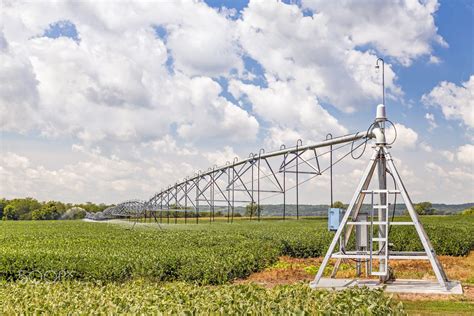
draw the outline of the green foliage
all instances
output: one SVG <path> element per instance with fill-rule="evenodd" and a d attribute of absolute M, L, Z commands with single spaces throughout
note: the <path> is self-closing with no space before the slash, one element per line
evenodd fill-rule
<path fill-rule="evenodd" d="M 0 199 L 0 218 L 4 218 L 4 210 L 9 204 L 14 209 L 14 213 L 10 208 L 9 215 L 4 219 L 29 220 L 62 219 L 66 210 L 72 208 L 72 204 L 67 204 L 57 201 L 39 202 L 35 199 L 27 197 L 28 198 L 20 198 L 9 200 L 4 198 Z M 82 204 L 75 205 L 89 212 L 97 212 L 105 210 L 108 206 L 104 204 L 94 204 L 90 202 Z M 78 213 L 72 218 L 83 218 L 82 213 Z"/>
<path fill-rule="evenodd" d="M 344 203 L 340 201 L 337 201 L 333 203 L 332 207 L 335 208 L 345 209 L 347 207 Z"/>
<path fill-rule="evenodd" d="M 8 205 L 9 205 L 13 206 L 19 219 L 27 219 L 31 218 L 31 212 L 37 209 L 41 208 L 41 204 L 35 199 L 28 197 L 26 198 L 19 199 L 15 199 L 8 201 Z"/>
<path fill-rule="evenodd" d="M 353 288 L 341 291 L 313 290 L 303 283 L 287 286 L 278 286 L 268 289 L 252 284 L 244 285 L 198 286 L 187 283 L 169 283 L 163 284 L 139 280 L 130 282 L 98 284 L 78 281 L 51 283 L 44 282 L 8 283 L 0 285 L 0 295 L 3 301 L 3 313 L 7 315 L 22 314 L 102 314 L 112 315 L 119 314 L 142 315 L 313 315 L 317 314 L 332 315 L 405 315 L 402 304 L 395 301 L 381 290 L 370 290 L 366 288 Z"/>
<path fill-rule="evenodd" d="M 461 214 L 464 215 L 474 215 L 474 207 L 473 207 L 463 210 Z"/>
<path fill-rule="evenodd" d="M 102 203 L 100 204 L 95 204 L 91 202 L 87 202 L 83 204 L 76 204 L 73 206 L 79 207 L 85 210 L 87 211 L 85 212 L 90 212 L 95 213 L 100 212 L 106 209 L 106 208 L 110 206 Z"/>
<path fill-rule="evenodd" d="M 32 214 L 32 219 L 35 220 L 50 220 L 59 219 L 61 216 L 65 211 L 65 206 L 63 203 L 54 201 L 50 201 L 45 204 L 38 210 L 33 211 Z"/>
<path fill-rule="evenodd" d="M 14 206 L 12 205 L 8 205 L 4 208 L 3 213 L 3 220 L 18 220 L 19 217 L 18 212 Z"/>
<path fill-rule="evenodd" d="M 245 216 L 250 217 L 256 217 L 261 212 L 262 208 L 260 205 L 254 202 L 250 202 L 245 208 Z"/>
<path fill-rule="evenodd" d="M 3 199 L 0 199 L 0 219 L 3 218 L 3 211 L 6 206 L 7 206 L 8 202 L 5 198 L 1 198 Z"/>
<path fill-rule="evenodd" d="M 160 230 L 155 223 L 148 226 L 137 226 L 131 231 L 131 224 L 113 225 L 82 222 L 81 221 L 9 222 L 0 222 L 0 269 L 6 279 L 17 279 L 19 271 L 73 271 L 73 278 L 85 280 L 109 280 L 118 281 L 138 277 L 163 281 L 181 280 L 204 284 L 223 284 L 237 278 L 242 278 L 253 272 L 261 270 L 275 262 L 280 255 L 296 257 L 316 257 L 324 255 L 333 236 L 333 232 L 328 232 L 326 219 L 270 221 L 235 221 L 233 225 L 219 222 L 182 225 L 165 225 Z M 474 247 L 474 217 L 452 216 L 431 216 L 421 218 L 438 255 L 467 255 Z M 394 226 L 390 233 L 390 242 L 394 244 L 393 249 L 403 251 L 423 250 L 413 227 Z"/>
<path fill-rule="evenodd" d="M 433 215 L 437 212 L 436 211 L 433 207 L 431 202 L 422 202 L 414 204 L 414 208 L 418 215 Z M 404 213 L 406 215 L 408 215 L 408 211 L 406 209 Z"/>
<path fill-rule="evenodd" d="M 278 249 L 273 246 L 270 240 L 255 241 L 248 236 L 237 234 L 231 237 L 224 231 L 211 234 L 203 231 L 179 231 L 150 229 L 130 230 L 128 226 L 99 224 L 75 221 L 71 222 L 48 221 L 43 223 L 31 222 L 15 222 L 19 225 L 11 225 L 4 221 L 0 230 L 0 239 L 5 241 L 0 246 L 0 270 L 7 279 L 19 279 L 19 271 L 37 271 L 43 273 L 47 271 L 71 271 L 73 278 L 89 280 L 121 280 L 137 277 L 143 277 L 163 281 L 180 280 L 194 282 L 201 284 L 222 284 L 236 278 L 244 277 L 255 271 L 261 270 L 276 260 L 278 255 Z"/>
<path fill-rule="evenodd" d="M 81 219 L 85 218 L 86 214 L 86 211 L 83 209 L 79 207 L 73 207 L 69 209 L 63 214 L 62 214 L 60 219 L 69 220 Z"/>

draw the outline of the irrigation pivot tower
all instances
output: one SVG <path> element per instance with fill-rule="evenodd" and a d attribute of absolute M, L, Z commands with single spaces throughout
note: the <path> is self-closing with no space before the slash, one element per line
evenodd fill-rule
<path fill-rule="evenodd" d="M 409 288 L 417 293 L 425 287 L 432 287 L 436 293 L 455 293 L 460 291 L 460 283 L 449 281 L 437 257 L 434 249 L 418 217 L 408 193 L 396 168 L 389 150 L 391 146 L 387 143 L 385 125 L 387 121 L 384 104 L 380 104 L 377 108 L 376 118 L 370 129 L 375 141 L 373 148 L 373 153 L 332 241 L 320 267 L 314 279 L 310 284 L 311 288 L 325 287 L 334 288 L 361 285 L 398 284 L 398 288 L 402 287 Z M 429 260 L 437 280 L 438 287 L 426 281 L 418 282 L 414 280 L 393 280 L 389 264 L 390 260 L 407 260 Z M 423 247 L 423 251 L 411 252 L 390 250 L 389 232 L 392 226 L 400 226 L 403 225 L 414 226 Z M 352 260 L 356 262 L 357 268 L 357 278 L 362 275 L 362 266 L 365 266 L 365 276 L 377 276 L 379 281 L 354 279 L 334 280 L 342 260 Z M 388 201 L 390 196 L 394 196 L 393 213 L 396 205 L 396 196 L 401 196 L 408 211 L 411 221 L 395 221 L 389 215 L 391 206 Z M 334 265 L 331 278 L 321 278 L 331 258 L 337 259 Z M 361 208 L 366 197 L 370 200 L 371 206 L 369 214 L 361 214 Z M 355 249 L 349 250 L 349 240 L 355 229 L 356 238 Z M 378 183 L 377 188 L 369 188 L 372 179 L 377 171 Z M 394 189 L 387 189 L 387 177 L 392 177 L 394 185 Z"/>

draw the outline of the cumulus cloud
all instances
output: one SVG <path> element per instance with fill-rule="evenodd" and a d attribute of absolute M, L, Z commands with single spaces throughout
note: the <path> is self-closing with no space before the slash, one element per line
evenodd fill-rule
<path fill-rule="evenodd" d="M 451 162 L 453 161 L 455 156 L 453 152 L 447 150 L 443 150 L 439 152 L 441 153 L 440 154 L 449 161 Z"/>
<path fill-rule="evenodd" d="M 363 52 L 354 48 L 357 46 L 347 40 L 348 34 L 338 34 L 333 31 L 334 25 L 340 22 L 329 19 L 332 13 L 316 13 L 311 16 L 305 16 L 298 6 L 275 2 L 264 3 L 257 1 L 252 1 L 242 14 L 242 18 L 238 22 L 241 45 L 248 55 L 261 64 L 266 72 L 265 77 L 268 82 L 279 82 L 297 87 L 322 101 L 330 103 L 344 111 L 354 111 L 359 105 L 366 105 L 380 96 L 380 75 L 374 71 L 376 56 L 374 51 Z M 385 70 L 387 91 L 392 98 L 402 94 L 401 89 L 394 83 L 396 76 L 388 63 Z"/>
<path fill-rule="evenodd" d="M 219 150 L 211 152 L 207 152 L 203 153 L 203 155 L 208 161 L 212 166 L 221 166 L 227 163 L 228 162 L 233 162 L 235 158 L 236 159 L 239 159 L 239 156 L 235 153 L 233 148 L 229 146 L 224 146 L 223 150 Z"/>
<path fill-rule="evenodd" d="M 449 120 L 461 120 L 466 125 L 471 128 L 474 128 L 474 75 L 471 75 L 468 81 L 462 82 L 459 86 L 453 83 L 445 81 L 441 82 L 428 93 L 422 96 L 422 102 L 427 105 L 440 108 L 445 118 Z"/>
<path fill-rule="evenodd" d="M 425 115 L 425 119 L 427 120 L 430 127 L 429 128 L 430 131 L 438 127 L 438 126 L 435 119 L 434 115 L 431 113 L 426 113 Z"/>
<path fill-rule="evenodd" d="M 237 155 L 245 144 L 255 149 L 263 143 L 268 150 L 279 148 L 282 143 L 292 147 L 300 137 L 306 142 L 323 140 L 329 131 L 335 136 L 349 132 L 337 116 L 341 111 L 349 113 L 378 102 L 381 96 L 381 74 L 374 71 L 376 56 L 386 55 L 385 78 L 388 98 L 399 99 L 404 96 L 392 64 L 407 66 L 422 55 L 434 61 L 432 45 L 447 45 L 438 34 L 433 18 L 438 6 L 436 1 L 384 3 L 377 6 L 348 1 L 343 6 L 319 1 L 304 1 L 300 4 L 253 1 L 238 15 L 230 10 L 210 8 L 205 2 L 188 1 L 152 3 L 146 2 L 28 2 L 2 1 L 2 24 L 0 32 L 0 128 L 2 132 L 38 133 L 46 139 L 70 140 L 74 145 L 72 156 L 79 150 L 83 158 L 53 167 L 40 165 L 34 156 L 9 152 L 1 157 L 0 170 L 2 179 L 1 194 L 7 196 L 33 195 L 40 198 L 79 201 L 86 199 L 109 202 L 132 197 L 147 198 L 152 192 L 211 164 L 221 164 Z M 417 132 L 397 123 L 400 136 L 395 146 L 414 148 L 418 138 Z M 58 26 L 74 28 L 76 36 L 51 36 L 48 31 Z M 449 93 L 457 100 L 464 92 L 449 86 Z M 466 112 L 465 106 L 456 104 L 451 112 Z M 348 163 L 349 169 L 364 163 L 360 160 Z M 339 184 L 349 192 L 351 181 Z M 455 157 L 465 161 L 463 151 Z M 427 152 L 432 148 L 422 142 L 423 147 Z M 449 114 L 454 118 L 461 119 L 461 114 Z"/>
<path fill-rule="evenodd" d="M 467 144 L 459 147 L 456 155 L 458 160 L 463 163 L 469 165 L 473 166 L 474 162 L 474 145 L 472 144 Z"/>
<path fill-rule="evenodd" d="M 229 91 L 237 98 L 246 98 L 252 105 L 253 110 L 263 121 L 267 121 L 280 130 L 286 130 L 290 129 L 308 140 L 318 140 L 324 138 L 327 132 L 330 131 L 337 135 L 345 134 L 347 131 L 342 125 L 321 106 L 315 97 L 303 90 L 299 86 L 276 81 L 270 82 L 268 87 L 264 88 L 249 84 L 245 84 L 239 81 L 232 80 L 229 85 Z M 277 129 L 270 129 L 270 137 L 277 136 L 275 133 Z M 293 131 L 290 135 L 294 135 Z"/>
<path fill-rule="evenodd" d="M 443 46 L 448 46 L 441 36 L 437 34 L 437 28 L 434 21 L 434 15 L 439 6 L 436 0 L 422 1 L 400 1 L 394 2 L 390 1 L 380 2 L 375 6 L 373 2 L 347 1 L 302 0 L 303 6 L 322 13 L 327 16 L 332 32 L 343 38 L 352 45 L 357 46 L 370 44 L 385 55 L 389 55 L 395 58 L 404 65 L 410 65 L 413 60 L 422 55 L 431 54 L 433 43 Z"/>
<path fill-rule="evenodd" d="M 403 149 L 414 148 L 417 143 L 418 138 L 418 134 L 412 129 L 403 125 L 404 124 L 395 123 L 396 135 L 396 140 L 394 146 Z M 395 130 L 391 125 L 386 131 L 387 142 L 392 142 L 395 137 Z M 422 147 L 427 151 L 429 151 L 426 145 Z"/>
<path fill-rule="evenodd" d="M 0 109 L 2 114 L 2 130 L 17 131 L 33 126 L 48 136 L 74 136 L 87 143 L 115 140 L 120 141 L 132 141 L 162 137 L 175 126 L 184 140 L 208 137 L 228 139 L 254 139 L 258 130 L 258 122 L 244 110 L 219 95 L 222 87 L 206 75 L 228 74 L 234 68 L 241 70 L 242 64 L 234 37 L 228 38 L 233 21 L 202 3 L 167 3 L 160 6 L 152 6 L 145 3 L 118 3 L 114 5 L 107 3 L 63 3 L 51 4 L 47 14 L 40 15 L 44 8 L 37 5 L 28 6 L 20 2 L 6 5 L 5 41 L 7 48 L 2 50 L 2 75 L 10 85 L 2 85 Z M 43 36 L 44 30 L 56 21 L 70 20 L 78 32 L 79 41 L 66 37 L 51 38 Z M 156 35 L 154 24 L 163 24 L 168 33 L 166 40 Z M 171 70 L 168 63 L 171 57 L 174 64 Z M 207 122 L 214 122 L 211 129 Z M 185 51 L 179 45 L 189 47 Z M 196 74 L 205 75 L 200 77 L 192 77 Z M 207 35 L 207 40 L 198 36 Z"/>

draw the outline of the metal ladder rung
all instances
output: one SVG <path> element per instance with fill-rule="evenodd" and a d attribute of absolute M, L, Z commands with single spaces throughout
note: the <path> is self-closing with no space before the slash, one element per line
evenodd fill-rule
<path fill-rule="evenodd" d="M 332 254 L 331 258 L 351 259 L 371 259 L 369 258 L 376 259 L 385 259 L 385 256 L 383 255 L 374 255 L 370 256 L 369 254 L 355 254 L 351 253 L 345 254 L 339 253 L 335 253 L 333 254 Z"/>
<path fill-rule="evenodd" d="M 388 225 L 388 222 L 383 221 L 385 222 L 377 221 L 372 222 L 366 221 L 368 222 L 348 222 L 345 224 L 350 225 L 372 225 L 370 224 L 377 225 Z"/>
<path fill-rule="evenodd" d="M 376 209 L 386 209 L 390 206 L 386 205 L 374 205 L 373 208 Z"/>
<path fill-rule="evenodd" d="M 387 242 L 387 238 L 385 237 L 374 237 L 376 238 L 372 238 L 372 241 L 383 241 Z"/>
<path fill-rule="evenodd" d="M 382 193 L 389 194 L 398 194 L 402 192 L 399 190 L 362 190 L 361 193 L 378 194 L 384 194 Z"/>
<path fill-rule="evenodd" d="M 372 271 L 370 274 L 376 276 L 386 276 L 387 274 L 387 272 Z"/>
<path fill-rule="evenodd" d="M 401 225 L 399 226 L 406 225 L 414 225 L 414 222 L 390 222 L 390 225 Z"/>

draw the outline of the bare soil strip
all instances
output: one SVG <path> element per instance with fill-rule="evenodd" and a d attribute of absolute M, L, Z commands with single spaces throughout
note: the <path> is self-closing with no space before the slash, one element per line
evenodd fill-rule
<path fill-rule="evenodd" d="M 237 280 L 236 283 L 255 283 L 267 287 L 284 284 L 291 284 L 297 282 L 308 282 L 312 280 L 323 259 L 321 258 L 315 258 L 301 259 L 282 256 L 277 263 L 261 272 L 255 273 L 245 279 Z M 462 281 L 464 293 L 463 295 L 435 295 L 413 294 L 395 294 L 394 296 L 399 299 L 405 301 L 466 301 L 474 303 L 474 251 L 465 257 L 438 256 L 449 278 L 455 280 Z M 416 260 L 401 260 L 391 263 L 397 277 L 410 279 L 436 279 L 428 262 Z M 338 277 L 345 278 L 355 277 L 354 263 L 344 263 L 341 267 L 338 273 Z M 329 274 L 335 261 L 332 261 L 327 269 L 326 273 Z"/>

